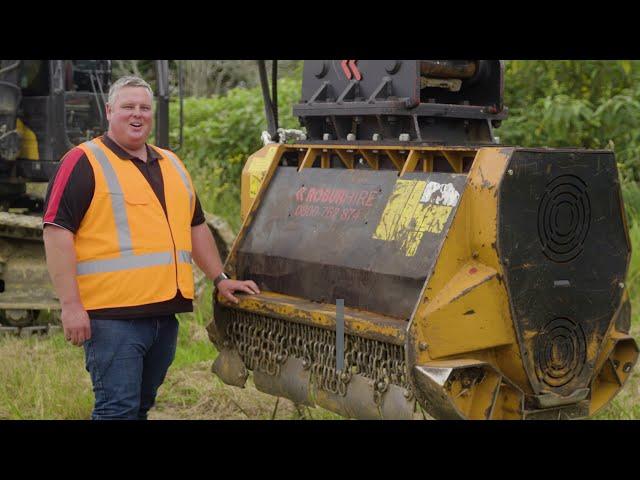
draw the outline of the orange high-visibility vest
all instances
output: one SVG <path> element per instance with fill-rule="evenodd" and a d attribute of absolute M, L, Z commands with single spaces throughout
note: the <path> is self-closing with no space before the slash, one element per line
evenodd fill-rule
<path fill-rule="evenodd" d="M 152 146 L 163 158 L 158 159 L 163 179 L 167 215 L 163 209 L 151 186 L 132 161 L 119 158 L 97 138 L 79 146 L 86 154 L 94 173 L 95 187 L 93 198 L 76 234 L 74 243 L 77 259 L 77 280 L 83 306 L 87 310 L 133 306 L 165 301 L 174 298 L 179 288 L 184 297 L 193 299 L 194 288 L 191 258 L 191 222 L 195 206 L 195 195 L 189 174 L 183 164 L 172 152 Z"/>

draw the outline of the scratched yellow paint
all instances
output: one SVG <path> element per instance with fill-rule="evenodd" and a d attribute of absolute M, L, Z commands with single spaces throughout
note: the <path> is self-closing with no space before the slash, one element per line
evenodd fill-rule
<path fill-rule="evenodd" d="M 398 180 L 394 190 L 386 206 L 379 223 L 372 238 L 387 241 L 401 241 L 401 248 L 407 256 L 414 256 L 425 232 L 434 233 L 441 233 L 453 207 L 442 205 L 437 205 L 419 202 L 427 184 L 425 181 Z"/>
<path fill-rule="evenodd" d="M 249 194 L 251 198 L 255 198 L 258 192 L 264 176 L 264 174 L 261 175 L 252 173 L 250 176 L 250 187 Z"/>
<path fill-rule="evenodd" d="M 248 166 L 247 171 L 253 173 L 257 174 L 266 172 L 271 162 L 273 156 L 272 154 L 264 157 L 255 157 L 251 159 L 251 163 Z"/>
<path fill-rule="evenodd" d="M 261 184 L 267 171 L 272 159 L 272 154 L 265 157 L 256 157 L 252 158 L 250 163 L 247 167 L 247 173 L 248 171 L 250 176 L 249 191 L 249 196 L 251 199 L 255 198 L 259 190 Z"/>

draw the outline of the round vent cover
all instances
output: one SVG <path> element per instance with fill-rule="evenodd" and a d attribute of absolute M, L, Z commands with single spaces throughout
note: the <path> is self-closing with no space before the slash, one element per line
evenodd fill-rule
<path fill-rule="evenodd" d="M 561 263 L 568 262 L 574 259 L 582 252 L 584 242 L 590 227 L 591 206 L 585 182 L 576 176 L 570 175 L 561 175 L 548 183 L 538 208 L 538 233 L 544 254 L 553 261 Z"/>
<path fill-rule="evenodd" d="M 534 355 L 536 373 L 539 380 L 552 387 L 559 387 L 566 384 L 579 374 L 585 364 L 586 354 L 586 344 L 584 332 L 580 326 L 568 318 L 556 318 L 546 324 L 536 339 Z"/>

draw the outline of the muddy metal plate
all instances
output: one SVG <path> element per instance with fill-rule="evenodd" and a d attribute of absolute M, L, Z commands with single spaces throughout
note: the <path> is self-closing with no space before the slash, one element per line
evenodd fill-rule
<path fill-rule="evenodd" d="M 533 150 L 517 150 L 511 159 L 508 168 L 512 175 L 507 175 L 500 188 L 498 247 L 505 270 L 505 279 L 510 295 L 515 328 L 520 340 L 524 364 L 535 392 L 551 392 L 564 396 L 589 385 L 603 337 L 621 300 L 630 251 L 625 232 L 616 164 L 612 152 Z"/>
<path fill-rule="evenodd" d="M 238 250 L 237 271 L 240 278 L 251 278 L 258 282 L 262 289 L 332 304 L 338 298 L 344 299 L 346 306 L 403 318 L 409 318 L 424 282 L 434 263 L 456 210 L 466 182 L 466 175 L 442 173 L 412 173 L 400 178 L 396 171 L 371 171 L 336 169 L 307 169 L 299 172 L 293 167 L 279 167 Z"/>

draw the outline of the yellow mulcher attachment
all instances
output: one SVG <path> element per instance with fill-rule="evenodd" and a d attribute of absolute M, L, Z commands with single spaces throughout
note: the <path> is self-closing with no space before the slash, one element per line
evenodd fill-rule
<path fill-rule="evenodd" d="M 237 278 L 256 280 L 263 293 L 241 297 L 237 306 L 217 296 L 209 334 L 219 353 L 212 369 L 226 384 L 243 387 L 251 370 L 257 389 L 304 405 L 318 405 L 350 418 L 421 419 L 425 414 L 441 419 L 533 419 L 582 418 L 596 413 L 622 388 L 638 358 L 638 345 L 629 335 L 630 309 L 624 283 L 631 255 L 614 154 L 608 151 L 537 149 L 497 146 L 483 135 L 505 115 L 500 101 L 470 94 L 484 79 L 464 85 L 484 70 L 502 81 L 500 62 L 470 61 L 463 70 L 454 61 L 361 61 L 345 64 L 362 78 L 340 79 L 341 61 L 307 62 L 304 82 L 320 82 L 319 71 L 336 92 L 359 85 L 359 94 L 337 106 L 329 100 L 309 100 L 321 87 L 303 89 L 303 102 L 296 108 L 313 140 L 295 144 L 269 144 L 248 159 L 242 176 L 243 225 L 225 265 L 226 272 Z M 421 78 L 420 102 L 411 108 L 392 82 L 394 62 Z M 366 103 L 378 104 L 378 115 L 397 129 L 376 136 L 379 119 L 367 124 Z M 440 115 L 454 85 L 467 94 L 471 105 L 451 105 L 448 115 Z M 462 122 L 452 112 L 469 121 L 454 145 L 445 135 Z M 359 140 L 340 117 L 361 116 L 354 129 L 372 141 Z M 395 96 L 381 100 L 375 88 L 382 85 Z M 466 71 L 460 85 L 447 76 Z M 344 319 L 344 344 L 336 326 Z M 337 315 L 338 300 L 344 300 L 344 315 Z M 490 113 L 482 102 L 500 107 Z"/>

